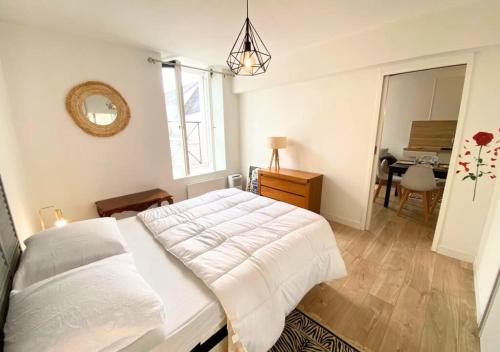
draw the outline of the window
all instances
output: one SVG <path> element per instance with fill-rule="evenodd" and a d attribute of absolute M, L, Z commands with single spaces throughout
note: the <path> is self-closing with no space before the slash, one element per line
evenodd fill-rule
<path fill-rule="evenodd" d="M 208 72 L 183 68 L 178 65 L 173 67 L 169 66 L 163 66 L 163 79 L 172 163 L 173 175 L 176 178 L 206 173 L 225 168 L 225 161 L 220 158 L 221 151 L 225 155 L 223 139 L 219 139 L 220 131 L 216 131 L 217 127 L 223 131 L 223 114 L 215 105 L 222 103 L 214 100 L 212 96 L 219 98 L 223 94 L 212 94 L 213 90 L 222 90 L 222 80 L 219 85 Z"/>

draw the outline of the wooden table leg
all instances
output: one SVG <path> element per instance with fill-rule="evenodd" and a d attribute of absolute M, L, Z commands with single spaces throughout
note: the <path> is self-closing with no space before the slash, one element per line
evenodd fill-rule
<path fill-rule="evenodd" d="M 424 216 L 424 220 L 426 224 L 428 222 L 429 214 L 429 206 L 430 202 L 429 197 L 429 191 L 424 191 L 425 192 L 422 192 L 423 200 Z"/>
<path fill-rule="evenodd" d="M 386 189 L 384 203 L 384 207 L 386 207 L 386 209 L 389 205 L 390 196 L 393 178 L 393 171 L 389 167 L 388 178 L 386 184 Z"/>

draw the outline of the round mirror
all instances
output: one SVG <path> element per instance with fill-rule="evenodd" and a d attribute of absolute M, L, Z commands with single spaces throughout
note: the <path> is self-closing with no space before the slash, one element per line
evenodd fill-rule
<path fill-rule="evenodd" d="M 114 122 L 117 116 L 117 107 L 111 101 L 111 100 L 102 95 L 90 95 L 85 98 L 83 104 L 83 112 L 89 121 L 95 124 L 104 126 L 109 125 Z"/>
<path fill-rule="evenodd" d="M 78 85 L 71 89 L 66 99 L 66 108 L 77 125 L 86 132 L 95 136 L 111 136 L 123 130 L 128 124 L 130 117 L 130 111 L 126 102 L 119 92 L 110 86 L 104 83 L 95 81 L 89 81 Z"/>

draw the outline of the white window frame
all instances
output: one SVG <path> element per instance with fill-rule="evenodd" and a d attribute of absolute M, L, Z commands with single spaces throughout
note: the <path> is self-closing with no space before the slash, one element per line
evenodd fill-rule
<path fill-rule="evenodd" d="M 216 155 L 215 136 L 215 130 L 213 111 L 211 74 L 207 72 L 201 74 L 195 70 L 183 69 L 191 73 L 198 74 L 203 78 L 203 88 L 199 96 L 203 95 L 204 102 L 203 111 L 208 126 L 207 127 L 208 132 L 206 136 L 208 146 L 207 155 L 207 167 L 193 168 L 189 162 L 189 154 L 187 128 L 186 118 L 184 104 L 184 99 L 182 77 L 182 69 L 179 64 L 174 66 L 174 72 L 179 114 L 179 128 L 181 132 L 183 159 L 184 157 L 184 175 L 180 176 L 174 176 L 174 179 L 178 179 L 188 177 L 215 172 L 216 170 L 215 159 Z M 175 162 L 172 159 L 172 164 Z"/>
<path fill-rule="evenodd" d="M 181 131 L 182 146 L 184 159 L 185 176 L 190 175 L 190 169 L 188 152 L 187 143 L 187 134 L 185 120 L 184 99 L 183 95 L 182 74 L 180 66 L 176 65 L 174 68 L 178 103 L 179 115 L 180 124 L 179 127 Z"/>

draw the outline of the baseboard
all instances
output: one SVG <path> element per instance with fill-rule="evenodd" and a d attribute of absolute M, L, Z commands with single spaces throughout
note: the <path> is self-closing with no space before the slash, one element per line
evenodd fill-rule
<path fill-rule="evenodd" d="M 437 248 L 436 252 L 440 254 L 444 255 L 463 261 L 467 262 L 472 263 L 474 262 L 475 256 L 465 253 L 446 247 L 439 245 Z"/>
<path fill-rule="evenodd" d="M 481 309 L 479 301 L 479 297 L 482 297 L 480 291 L 480 286 L 477 281 L 476 268 L 476 262 L 474 262 L 473 267 L 473 274 L 474 290 L 475 294 L 476 312 L 476 317 L 478 326 L 479 326 L 481 319 L 481 312 L 480 314 Z"/>
<path fill-rule="evenodd" d="M 361 229 L 361 223 L 360 221 L 356 221 L 335 216 L 331 214 L 322 212 L 321 215 L 325 218 L 330 221 L 336 222 L 344 225 L 358 229 Z"/>

